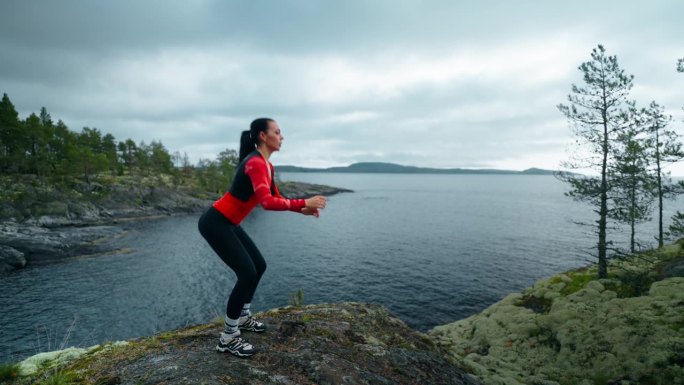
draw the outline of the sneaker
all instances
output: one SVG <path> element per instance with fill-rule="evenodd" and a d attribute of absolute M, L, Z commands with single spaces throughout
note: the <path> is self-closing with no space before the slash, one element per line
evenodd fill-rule
<path fill-rule="evenodd" d="M 258 333 L 263 332 L 266 330 L 265 324 L 256 320 L 252 315 L 250 315 L 245 317 L 241 317 L 239 320 L 238 329 L 241 330 L 256 332 Z"/>
<path fill-rule="evenodd" d="M 226 336 L 224 339 L 224 333 L 222 333 L 219 339 L 219 341 L 216 347 L 217 351 L 222 352 L 228 352 L 236 356 L 241 357 L 247 357 L 251 356 L 257 352 L 253 345 L 250 344 L 243 339 L 239 335 L 234 337 Z"/>

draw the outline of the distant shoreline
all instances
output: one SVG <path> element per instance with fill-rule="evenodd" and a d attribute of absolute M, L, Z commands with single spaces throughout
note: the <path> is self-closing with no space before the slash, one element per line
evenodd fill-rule
<path fill-rule="evenodd" d="M 120 185 L 106 186 L 95 183 L 90 185 L 108 191 L 106 200 L 93 201 L 62 191 L 53 191 L 49 199 L 40 199 L 35 195 L 19 204 L 7 202 L 1 208 L 11 215 L 0 215 L 0 275 L 33 264 L 50 263 L 72 258 L 125 252 L 125 250 L 111 250 L 104 241 L 120 236 L 125 233 L 124 223 L 132 221 L 141 221 L 177 215 L 197 214 L 207 209 L 218 196 L 198 197 L 190 192 L 171 187 L 158 187 L 152 188 Z M 289 198 L 305 199 L 315 195 L 327 196 L 353 191 L 348 189 L 311 183 L 289 181 L 277 183 L 282 195 Z"/>
<path fill-rule="evenodd" d="M 288 165 L 275 165 L 276 171 L 286 173 L 290 172 L 311 173 L 380 173 L 403 174 L 449 174 L 472 175 L 553 175 L 559 171 L 534 168 L 530 168 L 522 171 L 495 169 L 470 169 L 454 168 L 448 169 L 430 168 L 411 166 L 406 166 L 392 163 L 374 162 L 362 162 L 343 167 L 313 168 Z"/>

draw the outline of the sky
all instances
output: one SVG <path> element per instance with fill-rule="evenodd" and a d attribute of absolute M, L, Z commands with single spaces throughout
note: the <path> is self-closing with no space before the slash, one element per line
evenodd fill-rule
<path fill-rule="evenodd" d="M 81 0 L 3 0 L 0 4 L 0 93 L 7 93 L 22 118 L 45 107 L 54 120 L 61 119 L 73 132 L 93 126 L 121 141 L 130 138 L 138 142 L 160 140 L 170 152 L 187 153 L 191 161 L 215 158 L 223 149 L 237 149 L 240 132 L 256 117 L 271 117 L 277 121 L 285 137 L 281 151 L 271 158 L 272 163 L 314 167 L 344 166 L 355 162 L 374 161 L 440 168 L 560 169 L 574 140 L 572 129 L 556 105 L 565 102 L 573 84 L 583 83 L 579 65 L 590 58 L 591 50 L 601 43 L 627 73 L 635 76 L 630 96 L 642 108 L 654 100 L 674 117 L 670 129 L 684 135 L 684 73 L 676 72 L 677 59 L 684 57 L 684 4 L 681 0 L 617 1 L 515 1 L 299 0 L 289 1 L 133 0 L 103 1 Z M 684 164 L 669 166 L 673 175 L 684 175 Z"/>

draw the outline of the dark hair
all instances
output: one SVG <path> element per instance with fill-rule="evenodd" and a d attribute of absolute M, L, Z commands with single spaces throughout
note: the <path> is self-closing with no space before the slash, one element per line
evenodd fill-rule
<path fill-rule="evenodd" d="M 274 120 L 270 118 L 258 118 L 253 121 L 250 125 L 250 130 L 246 130 L 242 132 L 240 139 L 239 162 L 243 161 L 245 157 L 255 150 L 259 142 L 258 137 L 260 132 L 264 132 L 268 130 L 269 122 L 274 121 Z"/>

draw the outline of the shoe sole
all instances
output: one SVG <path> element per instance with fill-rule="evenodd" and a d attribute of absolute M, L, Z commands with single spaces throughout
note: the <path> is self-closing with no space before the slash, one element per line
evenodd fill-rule
<path fill-rule="evenodd" d="M 243 328 L 239 327 L 239 330 L 249 331 L 259 333 L 265 332 L 267 330 L 265 329 L 261 329 L 247 328 Z"/>
<path fill-rule="evenodd" d="M 221 347 L 217 345 L 216 350 L 223 353 L 227 352 L 232 354 L 238 357 L 244 358 L 245 357 L 249 357 L 255 354 L 257 352 L 256 351 L 249 353 L 242 353 L 235 351 L 231 351 L 230 349 L 226 348 L 221 348 Z"/>

